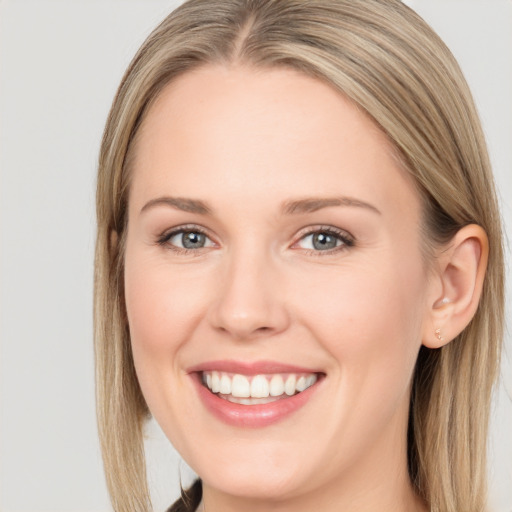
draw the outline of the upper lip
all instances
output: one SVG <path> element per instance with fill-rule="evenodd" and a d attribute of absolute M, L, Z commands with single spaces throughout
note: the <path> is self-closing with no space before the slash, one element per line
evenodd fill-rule
<path fill-rule="evenodd" d="M 201 363 L 188 368 L 187 373 L 201 372 L 206 371 L 216 371 L 239 374 L 246 375 L 270 374 L 285 373 L 321 373 L 319 370 L 293 365 L 272 361 L 254 361 L 250 362 L 230 360 L 215 360 Z"/>

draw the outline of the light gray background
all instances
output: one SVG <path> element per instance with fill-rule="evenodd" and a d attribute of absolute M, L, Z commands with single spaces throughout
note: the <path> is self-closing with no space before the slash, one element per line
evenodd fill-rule
<path fill-rule="evenodd" d="M 0 84 L 1 324 L 0 510 L 4 512 L 95 512 L 111 510 L 104 483 L 95 428 L 91 307 L 94 233 L 94 189 L 97 154 L 104 122 L 121 75 L 140 43 L 159 20 L 179 2 L 156 0 L 0 0 Z M 494 165 L 506 226 L 512 226 L 512 1 L 506 0 L 409 0 L 410 4 L 428 20 L 446 41 L 459 60 L 472 87 L 482 117 Z M 492 503 L 496 512 L 512 511 L 512 397 L 511 342 L 509 335 L 500 386 L 493 415 L 491 446 L 491 479 Z M 180 472 L 185 480 L 191 476 L 153 423 L 148 430 L 149 467 L 157 511 L 166 508 L 176 496 Z"/>

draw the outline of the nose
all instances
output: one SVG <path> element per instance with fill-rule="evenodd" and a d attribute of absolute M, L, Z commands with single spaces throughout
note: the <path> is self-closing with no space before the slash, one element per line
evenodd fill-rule
<path fill-rule="evenodd" d="M 263 336 L 269 336 L 277 334 L 287 329 L 290 319 L 286 305 L 283 277 L 269 258 L 260 257 L 253 251 L 245 254 L 233 255 L 219 276 L 219 285 L 216 297 L 210 308 L 210 324 L 216 330 L 227 333 L 237 340 L 247 340 Z"/>

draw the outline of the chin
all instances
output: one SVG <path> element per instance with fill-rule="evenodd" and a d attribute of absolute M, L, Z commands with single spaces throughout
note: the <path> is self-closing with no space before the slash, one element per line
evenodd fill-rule
<path fill-rule="evenodd" d="M 274 471 L 264 467 L 259 468 L 248 465 L 242 469 L 233 465 L 225 468 L 219 471 L 212 471 L 209 473 L 204 473 L 203 483 L 223 493 L 241 498 L 246 498 L 256 500 L 264 499 L 267 500 L 278 500 L 288 498 L 299 493 L 303 483 L 297 474 L 287 474 L 282 469 Z"/>
<path fill-rule="evenodd" d="M 283 498 L 300 494 L 313 480 L 311 476 L 315 474 L 313 464 L 308 466 L 301 457 L 294 456 L 303 452 L 294 445 L 291 451 L 284 441 L 270 440 L 266 443 L 250 442 L 243 434 L 239 437 L 233 434 L 227 443 L 220 440 L 204 443 L 200 442 L 194 446 L 194 450 L 183 454 L 188 464 L 200 477 L 205 485 L 221 493 L 242 498 L 279 500 Z"/>

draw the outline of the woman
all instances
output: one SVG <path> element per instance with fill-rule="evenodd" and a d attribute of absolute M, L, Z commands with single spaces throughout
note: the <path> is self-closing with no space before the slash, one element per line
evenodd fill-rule
<path fill-rule="evenodd" d="M 392 510 L 479 511 L 485 509 L 485 450 L 490 398 L 498 367 L 503 324 L 503 269 L 500 222 L 485 144 L 473 102 L 459 68 L 443 43 L 415 13 L 397 0 L 332 1 L 191 0 L 176 10 L 150 35 L 126 72 L 108 119 L 100 155 L 97 202 L 98 224 L 95 303 L 99 425 L 108 483 L 115 510 L 150 510 L 142 443 L 143 422 L 151 414 L 200 478 L 171 510 Z"/>

